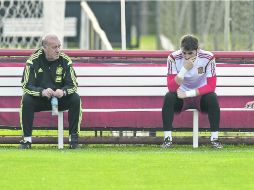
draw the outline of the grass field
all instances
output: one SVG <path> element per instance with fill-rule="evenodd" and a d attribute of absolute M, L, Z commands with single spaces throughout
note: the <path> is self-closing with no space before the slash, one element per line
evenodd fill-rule
<path fill-rule="evenodd" d="M 214 150 L 207 146 L 203 146 L 197 149 L 193 149 L 190 145 L 176 145 L 171 149 L 164 150 L 157 146 L 153 145 L 149 146 L 133 145 L 88 145 L 84 146 L 79 150 L 59 150 L 54 146 L 44 146 L 35 146 L 32 150 L 18 150 L 16 146 L 0 147 L 0 172 L 1 176 L 0 185 L 1 189 L 5 190 L 10 189 L 52 189 L 57 190 L 72 189 L 135 190 L 149 189 L 154 190 L 166 189 L 179 190 L 177 189 L 190 190 L 204 189 L 215 190 L 250 189 L 254 188 L 254 146 L 238 146 L 226 145 L 224 149 L 220 150 Z"/>

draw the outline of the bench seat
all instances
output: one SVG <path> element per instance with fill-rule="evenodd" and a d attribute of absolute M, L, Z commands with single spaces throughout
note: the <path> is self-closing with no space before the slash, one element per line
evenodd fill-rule
<path fill-rule="evenodd" d="M 105 61 L 101 63 L 74 61 L 74 65 L 79 85 L 78 90 L 83 102 L 83 120 L 81 124 L 81 130 L 88 130 L 162 130 L 161 109 L 165 93 L 168 91 L 166 85 L 166 73 L 167 69 L 165 63 L 149 63 L 138 61 L 135 63 L 126 63 Z M 254 114 L 251 110 L 243 108 L 246 102 L 253 100 L 254 88 L 254 64 L 239 64 L 217 63 L 217 86 L 216 90 L 221 108 L 221 130 L 253 130 L 252 119 Z M 0 61 L 0 67 L 1 71 L 0 76 L 0 126 L 11 128 L 19 128 L 19 123 L 18 108 L 20 104 L 22 93 L 20 82 L 24 66 L 23 62 L 16 61 L 12 63 L 8 61 Z M 198 131 L 197 125 L 201 130 L 209 130 L 209 125 L 207 115 L 199 113 L 194 110 L 190 110 L 174 117 L 174 128 L 178 130 L 192 130 L 194 125 L 195 133 Z M 56 128 L 59 118 L 50 116 L 51 114 L 46 111 L 35 114 L 34 126 L 39 128 L 42 127 L 48 129 Z M 63 123 L 63 127 L 67 129 L 67 113 L 63 113 L 64 117 Z M 8 111 L 9 107 L 14 109 Z M 247 54 L 248 58 L 252 54 Z M 136 56 L 135 53 L 130 56 Z M 78 52 L 75 56 L 79 55 Z"/>
<path fill-rule="evenodd" d="M 79 84 L 78 93 L 81 95 L 84 109 L 95 111 L 91 112 L 84 112 L 84 119 L 81 126 L 82 130 L 90 130 L 94 128 L 106 128 L 110 130 L 114 128 L 124 128 L 155 129 L 162 130 L 162 125 L 160 109 L 162 105 L 164 96 L 167 91 L 166 83 L 165 64 L 136 64 L 126 64 L 123 66 L 119 64 L 78 64 L 74 64 Z M 254 89 L 254 65 L 249 65 L 231 64 L 217 64 L 217 75 L 218 79 L 216 91 L 219 97 L 219 101 L 222 108 L 240 108 L 244 107 L 245 103 L 253 99 Z M 20 85 L 21 76 L 23 71 L 24 63 L 16 63 L 11 66 L 3 63 L 1 68 L 0 93 L 1 98 L 0 103 L 0 107 L 19 107 L 22 91 Z M 239 129 L 243 129 L 252 128 L 250 120 L 252 113 L 239 112 L 222 112 L 221 128 L 228 129 L 232 128 Z M 174 128 L 192 128 L 192 113 L 184 113 L 176 117 Z M 10 114 L 5 114 L 1 113 L 4 123 L 0 125 L 9 125 L 18 127 L 19 118 L 14 119 Z M 44 120 L 39 118 L 48 118 L 47 113 L 44 113 L 36 118 L 35 125 L 38 126 L 52 127 L 52 121 Z M 200 128 L 208 129 L 209 127 L 206 115 L 200 114 Z M 117 109 L 131 109 L 129 110 L 119 112 Z M 238 117 L 247 117 L 244 121 L 238 119 Z M 67 117 L 65 117 L 65 127 L 67 127 Z M 156 108 L 156 111 L 145 111 Z M 105 113 L 105 109 L 116 111 L 109 111 Z"/>

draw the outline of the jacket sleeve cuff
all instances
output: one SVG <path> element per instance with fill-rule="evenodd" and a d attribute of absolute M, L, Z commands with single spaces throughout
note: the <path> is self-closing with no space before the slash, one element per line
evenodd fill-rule
<path fill-rule="evenodd" d="M 42 91 L 45 89 L 41 88 L 39 91 L 40 93 L 41 98 L 42 96 Z"/>
<path fill-rule="evenodd" d="M 67 96 L 68 95 L 68 91 L 64 88 L 60 89 L 63 90 L 64 96 Z"/>

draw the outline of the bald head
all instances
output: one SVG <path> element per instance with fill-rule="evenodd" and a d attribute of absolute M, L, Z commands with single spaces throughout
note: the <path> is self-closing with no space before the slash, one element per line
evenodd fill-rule
<path fill-rule="evenodd" d="M 42 46 L 45 47 L 46 45 L 52 41 L 56 40 L 60 41 L 57 35 L 52 33 L 48 33 L 50 34 L 46 34 L 46 35 L 42 37 Z"/>
<path fill-rule="evenodd" d="M 59 58 L 60 53 L 60 49 L 61 45 L 60 41 L 57 35 L 55 34 L 46 34 L 42 39 L 42 46 L 47 60 L 52 61 L 53 61 Z"/>

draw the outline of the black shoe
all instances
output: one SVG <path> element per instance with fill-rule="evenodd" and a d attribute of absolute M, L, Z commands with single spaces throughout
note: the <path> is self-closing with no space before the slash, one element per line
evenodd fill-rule
<path fill-rule="evenodd" d="M 80 148 L 80 145 L 78 143 L 78 134 L 72 134 L 70 138 L 70 144 L 69 148 L 72 149 L 76 149 Z"/>
<path fill-rule="evenodd" d="M 166 137 L 168 138 L 165 138 L 163 144 L 160 146 L 163 148 L 168 148 L 172 147 L 172 140 L 171 142 L 170 137 Z"/>
<path fill-rule="evenodd" d="M 217 139 L 215 139 L 211 141 L 211 144 L 213 148 L 219 149 L 223 148 L 223 146 L 221 142 Z"/>
<path fill-rule="evenodd" d="M 23 140 L 21 140 L 20 143 L 20 149 L 31 149 L 31 142 Z"/>

